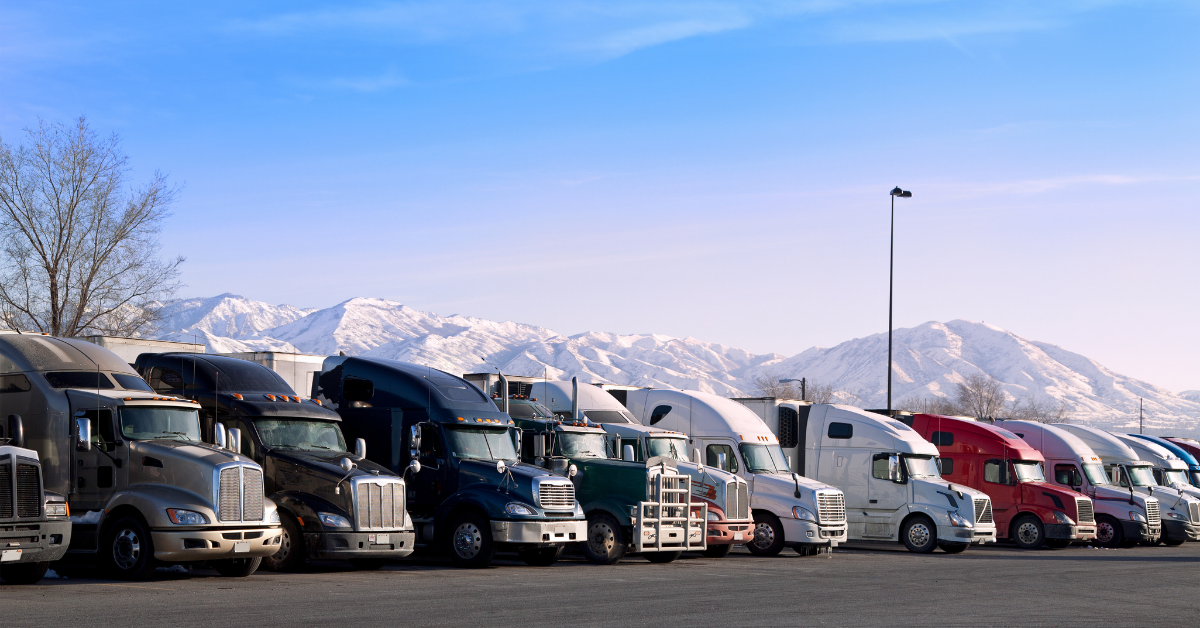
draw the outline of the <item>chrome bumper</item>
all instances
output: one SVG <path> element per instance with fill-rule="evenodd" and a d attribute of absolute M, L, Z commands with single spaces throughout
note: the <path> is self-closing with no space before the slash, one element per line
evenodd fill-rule
<path fill-rule="evenodd" d="M 586 540 L 587 521 L 581 520 L 547 521 L 509 521 L 495 520 L 491 521 L 492 536 L 493 542 L 521 543 L 532 544 L 580 542 Z"/>
<path fill-rule="evenodd" d="M 34 523 L 19 523 L 20 527 L 37 529 L 7 530 L 0 530 L 0 565 L 42 562 L 50 562 L 60 559 L 66 552 L 70 542 L 72 524 L 68 521 L 43 521 Z M 15 528 L 15 525 L 7 525 L 8 528 Z"/>
<path fill-rule="evenodd" d="M 238 529 L 167 530 L 151 530 L 155 558 L 169 562 L 185 562 L 231 558 L 264 557 L 273 555 L 279 548 L 282 532 L 281 527 Z"/>
<path fill-rule="evenodd" d="M 399 559 L 411 554 L 415 547 L 415 531 L 397 531 L 385 532 L 330 532 L 304 533 L 304 539 L 309 556 L 316 559 L 345 560 L 362 558 Z"/>

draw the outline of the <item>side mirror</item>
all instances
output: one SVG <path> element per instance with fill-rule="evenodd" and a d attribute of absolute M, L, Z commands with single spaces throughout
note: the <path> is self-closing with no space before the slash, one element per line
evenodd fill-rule
<path fill-rule="evenodd" d="M 348 473 L 353 470 L 355 466 L 354 462 L 347 457 L 343 457 L 340 462 L 340 466 L 342 470 Z"/>
<path fill-rule="evenodd" d="M 634 449 L 633 445 L 627 445 L 629 444 L 623 446 L 622 453 L 622 458 L 624 461 L 628 461 L 632 462 L 635 461 L 635 456 Z"/>
<path fill-rule="evenodd" d="M 411 471 L 414 474 L 419 473 L 421 469 L 421 463 L 417 460 L 412 460 L 408 466 L 407 470 Z"/>
<path fill-rule="evenodd" d="M 410 427 L 410 458 L 416 459 L 420 456 L 421 438 L 421 430 L 419 425 L 414 425 Z"/>
<path fill-rule="evenodd" d="M 723 471 L 728 471 L 727 458 L 727 453 L 718 453 L 717 457 L 718 459 L 718 468 Z"/>
<path fill-rule="evenodd" d="M 76 418 L 77 430 L 76 451 L 86 452 L 91 450 L 91 436 L 92 426 L 89 418 Z"/>
<path fill-rule="evenodd" d="M 365 439 L 361 438 L 357 438 L 355 442 L 354 452 L 356 457 L 362 459 L 366 459 L 366 443 Z"/>
<path fill-rule="evenodd" d="M 699 448 L 693 448 L 693 457 L 694 461 L 699 467 L 703 467 L 704 465 L 703 459 L 701 457 Z"/>
<path fill-rule="evenodd" d="M 900 457 L 896 455 L 889 456 L 888 467 L 889 479 L 894 482 L 902 482 L 902 477 L 900 463 Z"/>
<path fill-rule="evenodd" d="M 24 447 L 24 434 L 22 418 L 19 415 L 13 414 L 8 416 L 8 434 L 10 445 L 17 447 Z"/>
<path fill-rule="evenodd" d="M 230 428 L 227 430 L 228 434 L 228 440 L 227 444 L 229 450 L 235 453 L 241 453 L 241 430 L 237 428 Z"/>
<path fill-rule="evenodd" d="M 218 448 L 225 449 L 227 444 L 227 435 L 225 427 L 223 424 L 218 422 L 214 426 L 214 443 Z"/>

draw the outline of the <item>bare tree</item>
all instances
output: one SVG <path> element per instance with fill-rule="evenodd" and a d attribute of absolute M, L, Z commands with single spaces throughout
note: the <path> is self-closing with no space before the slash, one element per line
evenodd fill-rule
<path fill-rule="evenodd" d="M 839 391 L 831 384 L 827 384 L 812 382 L 806 385 L 807 400 L 820 404 L 843 403 L 848 402 L 849 398 L 845 399 L 839 397 Z M 848 398 L 849 395 L 842 395 Z"/>
<path fill-rule="evenodd" d="M 1020 420 L 1032 421 L 1042 423 L 1068 423 L 1070 414 L 1066 409 L 1065 401 L 1061 401 L 1046 397 L 1039 397 L 1032 395 L 1019 399 L 1014 399 L 1008 411 L 1010 417 Z"/>
<path fill-rule="evenodd" d="M 39 123 L 36 129 L 24 129 L 30 144 L 13 147 L 0 140 L 0 237 L 4 238 L 0 259 L 0 322 L 11 329 L 35 330 L 57 336 L 73 336 L 93 333 L 131 337 L 151 330 L 159 315 L 160 303 L 177 289 L 178 268 L 184 259 L 159 260 L 158 233 L 178 190 L 167 185 L 165 175 L 156 171 L 149 182 L 138 188 L 128 186 L 128 158 L 121 150 L 116 134 L 101 140 L 82 116 L 71 125 Z"/>
<path fill-rule="evenodd" d="M 981 373 L 975 373 L 967 376 L 963 382 L 958 382 L 956 404 L 963 412 L 978 419 L 993 418 L 1000 416 L 1008 404 L 1008 396 L 1001 383 L 989 375 Z"/>
<path fill-rule="evenodd" d="M 964 411 L 959 405 L 956 400 L 940 396 L 926 397 L 910 397 L 902 399 L 895 405 L 897 409 L 918 413 L 951 416 L 964 415 Z"/>
<path fill-rule="evenodd" d="M 801 389 L 793 383 L 789 382 L 785 383 L 780 381 L 782 377 L 775 373 L 768 372 L 755 377 L 753 381 L 758 391 L 765 397 L 773 397 L 783 399 L 801 399 Z"/>
<path fill-rule="evenodd" d="M 767 397 L 773 397 L 781 399 L 802 399 L 819 404 L 844 403 L 856 404 L 859 399 L 858 395 L 842 390 L 831 384 L 826 384 L 807 380 L 803 389 L 796 382 L 781 382 L 781 378 L 778 374 L 766 373 L 755 378 L 754 382 L 758 392 Z"/>

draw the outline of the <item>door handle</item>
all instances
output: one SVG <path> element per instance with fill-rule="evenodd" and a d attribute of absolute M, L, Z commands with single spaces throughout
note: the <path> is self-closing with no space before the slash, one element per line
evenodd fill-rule
<path fill-rule="evenodd" d="M 868 502 L 873 504 L 878 502 L 878 500 L 872 499 Z"/>

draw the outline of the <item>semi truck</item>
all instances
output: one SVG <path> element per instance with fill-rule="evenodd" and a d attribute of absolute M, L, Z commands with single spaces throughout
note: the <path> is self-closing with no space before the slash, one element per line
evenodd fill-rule
<path fill-rule="evenodd" d="M 0 427 L 0 580 L 10 584 L 32 584 L 41 580 L 46 574 L 51 563 L 61 558 L 66 553 L 71 537 L 71 525 L 65 496 L 44 490 L 42 465 L 37 451 L 23 447 L 24 441 L 23 417 L 14 414 L 8 417 L 7 428 Z M 0 395 L 10 392 L 21 392 L 9 373 L 0 374 Z"/>
<path fill-rule="evenodd" d="M 275 371 L 264 365 L 231 357 L 175 353 L 144 353 L 137 357 L 134 367 L 157 393 L 185 397 L 199 403 L 204 429 L 229 432 L 229 448 L 257 462 L 263 468 L 265 492 L 278 506 L 283 532 L 278 552 L 264 559 L 263 567 L 275 571 L 294 571 L 302 568 L 308 560 L 347 560 L 358 569 L 377 569 L 390 560 L 406 557 L 414 551 L 415 531 L 405 508 L 406 482 L 387 468 L 365 458 L 366 442 L 356 443 L 352 453 L 339 426 L 341 416 L 311 399 L 300 397 Z"/>
<path fill-rule="evenodd" d="M 927 414 L 913 414 L 897 417 L 936 446 L 939 452 L 938 464 L 942 478 L 954 485 L 962 484 L 984 492 L 991 498 L 998 539 L 1008 539 L 1023 549 L 1035 549 L 1041 547 L 1064 548 L 1074 541 L 1088 541 L 1095 538 L 1096 530 L 1092 499 L 1075 491 L 1046 481 L 1044 456 L 1018 436 L 1008 430 L 972 420 Z"/>
<path fill-rule="evenodd" d="M 1140 460 L 1149 463 L 1151 475 L 1157 487 L 1150 489 L 1159 500 L 1163 526 L 1162 543 L 1170 545 L 1176 545 L 1183 542 L 1200 540 L 1200 490 L 1186 482 L 1188 471 L 1186 463 L 1165 448 L 1154 443 L 1125 434 L 1110 433 L 1135 452 Z"/>
<path fill-rule="evenodd" d="M 570 420 L 582 420 L 598 426 L 607 433 L 621 439 L 616 445 L 614 456 L 624 458 L 625 444 L 633 448 L 633 460 L 642 464 L 655 456 L 667 456 L 676 461 L 678 471 L 691 477 L 692 500 L 706 503 L 706 547 L 703 551 L 705 556 L 716 558 L 726 556 L 735 545 L 744 545 L 752 539 L 753 521 L 751 517 L 748 482 L 737 475 L 704 465 L 693 454 L 690 458 L 686 434 L 641 425 L 611 394 L 594 385 L 579 385 L 577 381 L 550 380 L 506 375 L 505 382 L 509 390 L 518 390 L 522 400 L 510 401 L 509 414 L 515 418 L 533 415 L 540 408 L 554 416 Z M 476 373 L 463 376 L 486 392 L 499 398 L 502 392 L 500 377 L 498 373 Z"/>
<path fill-rule="evenodd" d="M 557 561 L 566 544 L 585 541 L 587 521 L 575 497 L 575 488 L 569 478 L 519 460 L 517 445 L 519 432 L 512 418 L 497 409 L 490 398 L 462 378 L 425 366 L 385 359 L 338 356 L 327 358 L 317 379 L 318 400 L 339 413 L 346 438 L 363 438 L 373 444 L 366 457 L 396 472 L 407 475 L 409 513 L 415 524 L 417 548 L 430 547 L 447 552 L 456 566 L 481 568 L 491 563 L 496 551 L 513 551 L 530 565 L 548 565 Z"/>
<path fill-rule="evenodd" d="M 126 362 L 107 350 L 86 341 L 23 333 L 4 333 L 0 335 L 0 369 L 5 375 L 4 411 L 22 416 L 25 447 L 39 452 L 45 490 L 66 496 L 72 524 L 68 554 L 94 557 L 113 576 L 127 580 L 151 577 L 157 564 L 207 561 L 224 576 L 247 576 L 255 571 L 263 558 L 276 552 L 282 536 L 276 506 L 263 493 L 263 469 L 251 459 L 202 440 L 197 402 L 154 392 Z"/>
<path fill-rule="evenodd" d="M 769 400 L 772 405 L 795 411 L 779 412 L 774 427 L 793 470 L 845 490 L 850 540 L 861 543 L 903 543 L 911 552 L 926 553 L 938 548 L 948 553 L 959 553 L 973 544 L 993 543 L 997 540 L 991 498 L 982 491 L 943 479 L 937 465 L 938 449 L 903 422 L 851 406 L 788 400 Z"/>
<path fill-rule="evenodd" d="M 1014 433 L 1044 455 L 1051 481 L 1092 497 L 1097 527 L 1096 545 L 1107 548 L 1130 547 L 1140 542 L 1153 543 L 1158 541 L 1161 535 L 1159 499 L 1147 493 L 1140 494 L 1132 490 L 1128 484 L 1121 488 L 1111 482 L 1102 456 L 1087 443 L 1060 425 L 1051 425 L 1028 421 L 998 420 L 992 424 Z M 1120 447 L 1122 459 L 1136 462 L 1136 456 L 1126 447 Z"/>
<path fill-rule="evenodd" d="M 1185 452 L 1192 456 L 1193 460 L 1200 462 L 1200 442 L 1195 439 L 1184 437 L 1162 437 L 1163 440 L 1172 444 L 1178 447 Z M 1193 485 L 1200 487 L 1200 464 L 1193 466 L 1190 474 L 1190 480 Z"/>
<path fill-rule="evenodd" d="M 1162 471 L 1157 471 L 1155 475 L 1160 484 L 1171 486 L 1179 485 L 1194 488 L 1200 487 L 1200 463 L 1192 453 L 1178 443 L 1159 437 L 1149 435 L 1128 433 L 1124 435 L 1129 437 L 1147 441 L 1161 447 L 1180 459 L 1186 467 L 1179 471 L 1173 471 L 1164 475 Z"/>
<path fill-rule="evenodd" d="M 705 467 L 714 467 L 740 476 L 748 482 L 753 530 L 747 549 L 756 556 L 775 556 L 786 546 L 803 555 L 812 555 L 845 542 L 847 531 L 845 498 L 841 489 L 793 472 L 779 447 L 778 440 L 756 416 L 743 406 L 723 397 L 694 391 L 646 389 L 618 390 L 610 392 L 640 424 L 687 434 L 689 448 L 697 451 Z"/>

